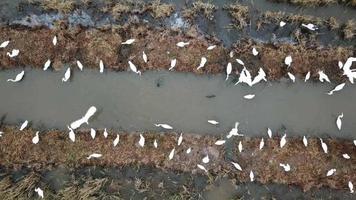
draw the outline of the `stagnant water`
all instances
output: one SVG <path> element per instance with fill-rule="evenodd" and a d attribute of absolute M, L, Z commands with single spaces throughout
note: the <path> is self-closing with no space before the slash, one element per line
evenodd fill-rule
<path fill-rule="evenodd" d="M 33 127 L 41 129 L 55 128 L 66 129 L 66 125 L 81 117 L 92 104 L 98 108 L 97 115 L 84 128 L 111 128 L 128 131 L 161 131 L 153 123 L 167 123 L 173 126 L 175 131 L 191 132 L 203 134 L 226 134 L 234 125 L 235 121 L 240 122 L 240 130 L 248 136 L 264 135 L 268 126 L 273 130 L 286 130 L 288 135 L 300 135 L 300 134 L 346 138 L 354 138 L 356 126 L 354 122 L 356 118 L 356 87 L 350 84 L 346 85 L 344 89 L 331 97 L 325 94 L 336 85 L 298 81 L 294 85 L 288 80 L 277 82 L 261 83 L 251 88 L 244 85 L 234 86 L 233 81 L 225 81 L 225 75 L 203 76 L 197 76 L 190 73 L 178 73 L 162 71 L 158 72 L 146 72 L 141 76 L 128 72 L 112 72 L 101 74 L 96 70 L 73 71 L 73 75 L 70 82 L 62 83 L 61 79 L 64 72 L 57 72 L 25 69 L 26 73 L 22 82 L 16 83 L 10 83 L 5 81 L 15 76 L 21 69 L 0 72 L 0 114 L 4 116 L 4 122 L 8 124 L 18 124 L 25 120 L 31 121 Z M 335 122 L 337 117 L 342 111 L 344 114 L 342 130 L 338 131 Z M 220 122 L 218 127 L 207 123 L 210 118 Z M 247 100 L 242 97 L 247 94 L 256 94 L 255 99 Z"/>

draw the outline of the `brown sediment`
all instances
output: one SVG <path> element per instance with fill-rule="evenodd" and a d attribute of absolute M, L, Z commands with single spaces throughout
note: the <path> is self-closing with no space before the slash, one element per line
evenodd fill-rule
<path fill-rule="evenodd" d="M 356 5 L 356 1 L 354 0 L 273 0 L 271 1 L 278 2 L 284 2 L 289 3 L 295 5 L 307 7 L 312 7 L 323 6 L 340 3 L 340 4 L 344 4 L 351 7 L 355 7 Z"/>
<path fill-rule="evenodd" d="M 241 39 L 232 49 L 228 49 L 219 44 L 215 38 L 207 37 L 201 34 L 193 27 L 185 33 L 180 31 L 154 28 L 144 25 L 128 25 L 116 28 L 100 29 L 64 28 L 53 30 L 42 28 L 34 29 L 5 27 L 0 29 L 0 41 L 11 40 L 8 47 L 0 50 L 0 66 L 5 69 L 23 66 L 30 66 L 36 68 L 42 68 L 44 63 L 51 58 L 53 68 L 59 69 L 68 64 L 74 67 L 77 60 L 81 61 L 86 68 L 97 68 L 102 59 L 106 67 L 119 71 L 127 71 L 129 59 L 143 72 L 149 70 L 168 70 L 171 59 L 177 59 L 177 65 L 173 70 L 180 72 L 190 72 L 198 74 L 210 74 L 225 73 L 226 63 L 232 62 L 234 71 L 237 75 L 241 68 L 234 59 L 229 58 L 228 54 L 231 50 L 235 52 L 235 58 L 241 58 L 246 64 L 247 68 L 255 73 L 261 67 L 265 70 L 268 79 L 275 80 L 286 77 L 287 69 L 284 63 L 284 59 L 288 54 L 293 57 L 293 64 L 288 70 L 301 78 L 310 70 L 316 80 L 318 70 L 324 70 L 331 80 L 337 81 L 344 80 L 341 70 L 337 68 L 338 61 L 344 61 L 354 54 L 354 47 L 325 47 L 308 44 L 303 45 L 259 43 Z M 11 59 L 5 54 L 12 49 L 20 49 L 20 55 Z M 206 57 L 208 61 L 204 68 L 196 70 L 202 56 Z M 177 47 L 176 43 L 181 41 L 190 41 L 189 45 L 183 48 Z M 137 39 L 131 46 L 120 44 L 130 38 Z M 252 56 L 251 50 L 255 46 L 260 53 L 257 57 Z M 142 50 L 148 55 L 148 63 L 144 63 L 142 56 Z M 52 39 L 55 34 L 58 38 L 58 46 L 53 46 Z M 207 51 L 207 46 L 217 44 L 216 48 L 211 51 Z"/>
<path fill-rule="evenodd" d="M 236 3 L 224 6 L 224 10 L 225 8 L 229 13 L 233 19 L 234 24 L 233 25 L 233 26 L 239 28 L 237 29 L 241 29 L 247 26 L 249 22 L 250 18 L 249 13 L 250 15 L 248 6 L 243 6 L 236 2 Z"/>
<path fill-rule="evenodd" d="M 7 169 L 14 169 L 26 166 L 38 170 L 61 165 L 69 167 L 97 166 L 110 167 L 117 167 L 130 165 L 145 166 L 152 166 L 158 169 L 197 173 L 205 173 L 197 168 L 197 164 L 202 164 L 208 169 L 210 176 L 226 175 L 240 182 L 248 182 L 250 169 L 254 172 L 257 181 L 264 183 L 279 183 L 296 185 L 308 190 L 314 187 L 318 188 L 324 186 L 337 189 L 347 189 L 347 181 L 356 182 L 356 152 L 356 148 L 351 141 L 336 139 L 324 139 L 328 146 L 329 151 L 326 155 L 321 148 L 319 139 L 310 137 L 307 149 L 303 144 L 301 138 L 287 138 L 287 144 L 283 148 L 279 147 L 280 137 L 269 139 L 265 138 L 265 147 L 259 151 L 260 138 L 236 137 L 227 142 L 232 142 L 232 149 L 214 145 L 218 137 L 184 133 L 182 145 L 177 146 L 178 133 L 143 133 L 146 142 L 143 148 L 138 145 L 139 135 L 135 133 L 120 133 L 120 143 L 114 148 L 113 143 L 117 133 L 110 131 L 109 137 L 105 139 L 99 130 L 95 139 L 91 138 L 89 132 L 85 131 L 78 132 L 74 143 L 69 140 L 68 133 L 54 130 L 40 133 L 40 143 L 32 144 L 31 139 L 36 134 L 34 130 L 20 131 L 13 127 L 3 127 L 4 133 L 0 141 L 0 164 Z M 291 167 L 291 172 L 284 172 L 279 163 L 288 163 Z M 239 162 L 244 171 L 237 171 L 229 161 Z M 103 155 L 101 158 L 88 160 L 87 157 L 93 153 L 99 153 Z M 326 178 L 327 171 L 333 168 L 337 169 L 335 175 Z M 210 159 L 209 164 L 203 164 L 201 159 L 208 154 Z M 172 160 L 168 160 L 168 154 L 175 147 L 175 154 Z M 237 147 L 239 140 L 243 146 L 243 151 L 239 153 Z M 349 154 L 352 159 L 346 160 L 341 156 L 345 153 Z M 158 149 L 154 148 L 153 143 L 155 138 L 158 142 Z M 189 155 L 185 152 L 190 146 L 193 150 Z M 226 157 L 228 152 L 230 159 Z"/>

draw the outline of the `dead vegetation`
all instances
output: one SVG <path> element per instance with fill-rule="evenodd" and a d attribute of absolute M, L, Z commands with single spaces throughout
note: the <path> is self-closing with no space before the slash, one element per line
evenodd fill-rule
<path fill-rule="evenodd" d="M 238 27 L 236 28 L 241 29 L 245 27 L 249 24 L 250 17 L 249 14 L 249 10 L 248 6 L 244 6 L 236 2 L 236 3 L 224 6 L 224 9 L 226 9 L 232 17 L 234 22 L 233 26 Z"/>
<path fill-rule="evenodd" d="M 356 24 L 354 20 L 348 20 L 344 26 L 342 32 L 343 30 L 343 35 L 345 39 L 351 39 L 355 37 L 356 33 Z"/>
<path fill-rule="evenodd" d="M 55 11 L 63 13 L 68 13 L 74 10 L 74 9 L 76 5 L 76 0 L 27 0 L 29 3 L 34 4 L 38 4 L 44 9 L 48 11 Z"/>
<path fill-rule="evenodd" d="M 215 5 L 208 1 L 209 2 L 205 2 L 202 0 L 197 0 L 193 2 L 192 5 L 187 8 L 183 10 L 183 14 L 184 18 L 191 20 L 192 20 L 200 13 L 202 13 L 203 16 L 210 20 L 212 20 L 214 17 L 214 12 L 218 9 Z"/>

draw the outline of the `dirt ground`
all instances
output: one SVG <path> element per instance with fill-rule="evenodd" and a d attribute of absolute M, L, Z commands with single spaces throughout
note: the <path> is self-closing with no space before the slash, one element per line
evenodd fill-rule
<path fill-rule="evenodd" d="M 0 50 L 0 67 L 6 69 L 23 66 L 31 66 L 35 68 L 42 68 L 47 59 L 51 59 L 53 69 L 64 68 L 66 63 L 76 68 L 76 60 L 82 61 L 85 68 L 98 68 L 99 60 L 103 60 L 106 67 L 117 71 L 127 71 L 129 59 L 143 72 L 149 70 L 167 70 L 170 66 L 171 59 L 177 59 L 177 64 L 173 71 L 184 72 L 190 72 L 198 74 L 208 74 L 225 73 L 225 69 L 228 62 L 233 62 L 233 73 L 238 74 L 242 67 L 234 59 L 239 58 L 245 62 L 247 68 L 255 74 L 261 66 L 266 72 L 268 80 L 277 80 L 283 77 L 287 77 L 287 70 L 300 77 L 304 77 L 307 72 L 311 71 L 312 78 L 317 79 L 317 70 L 324 70 L 331 80 L 338 82 L 345 79 L 342 75 L 342 71 L 337 68 L 338 61 L 345 62 L 348 57 L 354 55 L 354 47 L 325 47 L 311 44 L 301 45 L 263 43 L 258 43 L 247 40 L 242 40 L 236 43 L 232 49 L 226 49 L 216 38 L 203 36 L 194 27 L 185 33 L 175 30 L 165 30 L 144 25 L 130 24 L 119 28 L 101 29 L 85 29 L 81 28 L 67 29 L 64 24 L 60 29 L 51 30 L 44 28 L 33 29 L 21 28 L 0 28 L 0 41 L 10 40 L 8 47 Z M 13 49 L 20 49 L 20 55 L 12 59 L 5 54 Z M 287 55 L 291 55 L 294 60 L 289 70 L 284 63 L 284 59 Z M 201 56 L 205 56 L 208 60 L 204 68 L 197 70 Z M 187 47 L 179 48 L 175 44 L 181 41 L 191 42 Z M 137 39 L 132 45 L 122 45 L 121 43 L 131 38 Z M 59 38 L 57 46 L 52 45 L 52 39 L 55 35 Z M 254 46 L 259 52 L 258 56 L 254 57 L 251 51 Z M 144 63 L 142 56 L 144 50 L 148 57 L 148 63 Z M 207 47 L 211 45 L 218 45 L 215 49 L 208 51 Z M 234 51 L 234 58 L 229 57 L 229 51 Z"/>
<path fill-rule="evenodd" d="M 182 145 L 177 146 L 178 133 L 143 133 L 146 141 L 143 148 L 138 145 L 139 137 L 138 133 L 116 133 L 111 130 L 108 138 L 104 138 L 102 131 L 97 131 L 97 137 L 93 140 L 88 131 L 83 131 L 76 134 L 76 139 L 74 143 L 69 140 L 68 133 L 54 130 L 40 133 L 40 142 L 33 145 L 31 141 L 36 132 L 32 130 L 19 131 L 16 127 L 2 127 L 4 133 L 0 140 L 0 162 L 3 167 L 9 169 L 19 169 L 26 167 L 40 170 L 62 165 L 72 168 L 91 166 L 117 167 L 130 165 L 141 166 L 148 166 L 164 170 L 205 174 L 203 170 L 197 169 L 197 164 L 205 165 L 209 177 L 226 175 L 238 182 L 248 182 L 250 169 L 254 172 L 256 181 L 263 183 L 278 183 L 296 185 L 301 187 L 306 191 L 314 187 L 319 188 L 323 186 L 338 189 L 347 189 L 347 181 L 356 182 L 356 176 L 354 172 L 356 168 L 356 147 L 349 141 L 338 139 L 324 139 L 328 146 L 329 153 L 325 154 L 322 149 L 318 138 L 310 138 L 308 148 L 304 147 L 301 138 L 287 138 L 287 144 L 283 148 L 279 147 L 280 138 L 275 136 L 272 140 L 265 137 L 265 147 L 259 151 L 260 138 L 235 137 L 222 146 L 214 145 L 218 137 L 184 133 Z M 285 172 L 278 164 L 287 162 L 291 167 L 291 172 Z M 102 154 L 101 158 L 88 160 L 87 157 L 94 152 Z M 238 162 L 244 170 L 240 172 L 233 167 L 230 161 Z M 327 171 L 333 168 L 337 169 L 335 175 L 326 178 Z M 116 137 L 116 134 L 120 134 L 120 142 L 115 148 L 112 142 Z M 209 154 L 210 162 L 207 164 L 202 163 L 202 158 Z M 169 154 L 174 147 L 175 154 L 172 160 L 168 159 Z M 237 147 L 240 140 L 243 146 L 243 150 L 240 154 Z M 341 156 L 345 153 L 349 154 L 352 159 L 346 160 Z M 158 149 L 154 148 L 153 143 L 156 138 L 158 143 Z M 193 148 L 190 154 L 185 153 L 189 147 Z"/>

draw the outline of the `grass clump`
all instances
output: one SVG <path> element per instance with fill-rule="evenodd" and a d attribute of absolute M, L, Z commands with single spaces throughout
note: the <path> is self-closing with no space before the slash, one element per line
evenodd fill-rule
<path fill-rule="evenodd" d="M 174 6 L 171 4 L 163 3 L 162 4 L 160 0 L 155 0 L 147 6 L 147 10 L 150 12 L 151 16 L 157 19 L 158 18 L 162 18 L 170 16 L 173 12 L 174 10 Z"/>
<path fill-rule="evenodd" d="M 248 25 L 249 17 L 249 10 L 248 6 L 243 6 L 236 2 L 236 3 L 224 6 L 224 9 L 228 10 L 233 19 L 235 24 L 233 25 L 235 26 L 239 29 L 241 29 L 247 26 Z"/>
<path fill-rule="evenodd" d="M 74 0 L 28 0 L 29 3 L 34 4 L 38 4 L 44 9 L 48 11 L 55 11 L 63 13 L 68 13 L 74 10 L 74 9 L 76 5 L 76 1 Z"/>
<path fill-rule="evenodd" d="M 202 0 L 198 0 L 194 2 L 193 2 L 190 8 L 183 11 L 183 16 L 186 18 L 191 19 L 197 16 L 199 14 L 197 13 L 202 13 L 204 16 L 210 20 L 212 20 L 214 17 L 213 13 L 217 10 L 217 6 L 209 2 L 205 2 Z"/>
<path fill-rule="evenodd" d="M 356 24 L 354 20 L 348 20 L 345 24 L 343 30 L 343 35 L 345 39 L 349 39 L 353 38 L 356 34 Z"/>

